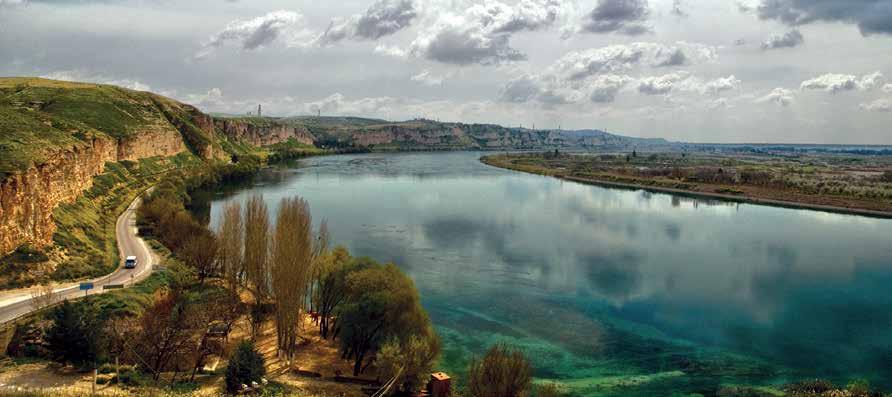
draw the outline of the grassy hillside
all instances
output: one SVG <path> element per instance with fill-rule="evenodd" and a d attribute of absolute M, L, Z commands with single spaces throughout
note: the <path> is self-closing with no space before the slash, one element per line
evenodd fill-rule
<path fill-rule="evenodd" d="M 0 78 L 0 175 L 23 170 L 32 165 L 41 163 L 56 149 L 84 143 L 93 137 L 102 135 L 115 138 L 127 137 L 142 131 L 173 128 L 156 105 L 158 101 L 170 101 L 157 95 L 106 85 L 65 82 L 33 78 Z"/>

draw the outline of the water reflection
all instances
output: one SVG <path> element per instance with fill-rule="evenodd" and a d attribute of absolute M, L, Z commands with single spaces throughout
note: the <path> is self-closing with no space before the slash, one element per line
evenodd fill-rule
<path fill-rule="evenodd" d="M 879 385 L 891 386 L 892 294 L 886 287 L 892 279 L 892 252 L 887 241 L 892 231 L 890 221 L 714 201 L 629 190 L 608 189 L 501 170 L 479 164 L 474 153 L 382 154 L 312 158 L 301 163 L 301 168 L 269 169 L 250 187 L 218 192 L 210 212 L 218 213 L 224 200 L 242 200 L 253 192 L 261 192 L 272 207 L 283 197 L 298 194 L 308 199 L 317 220 L 327 218 L 334 239 L 356 253 L 399 264 L 416 280 L 424 301 L 446 344 L 444 366 L 460 372 L 469 356 L 500 340 L 523 346 L 534 359 L 538 377 L 561 379 L 583 394 L 650 395 L 671 391 L 707 392 L 724 383 L 775 383 L 798 377 L 824 376 L 844 381 L 853 376 L 866 376 Z"/>

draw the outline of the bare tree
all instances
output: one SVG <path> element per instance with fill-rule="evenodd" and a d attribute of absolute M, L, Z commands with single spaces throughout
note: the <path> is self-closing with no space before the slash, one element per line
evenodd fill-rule
<path fill-rule="evenodd" d="M 217 233 L 219 244 L 219 260 L 222 267 L 224 276 L 231 290 L 238 296 L 238 285 L 243 272 L 243 263 L 242 259 L 244 243 L 244 223 L 242 217 L 241 204 L 237 202 L 233 202 L 226 205 L 224 210 L 221 224 Z"/>
<path fill-rule="evenodd" d="M 206 232 L 190 237 L 183 246 L 178 255 L 189 265 L 195 268 L 199 283 L 203 283 L 206 278 L 214 276 L 218 274 L 218 263 L 217 259 L 218 243 L 215 237 L 211 234 Z"/>
<path fill-rule="evenodd" d="M 54 287 L 52 283 L 40 284 L 36 289 L 31 292 L 31 305 L 34 310 L 38 310 L 54 305 L 58 300 L 58 296 L 54 291 Z"/>
<path fill-rule="evenodd" d="M 293 357 L 299 331 L 300 315 L 305 299 L 316 251 L 312 233 L 312 220 L 308 205 L 305 200 L 298 198 L 286 198 L 281 201 L 278 212 L 271 264 L 272 293 L 276 301 L 276 309 L 275 313 L 277 330 L 278 350 L 290 362 Z"/>
<path fill-rule="evenodd" d="M 259 304 L 269 296 L 269 275 L 268 260 L 269 231 L 270 227 L 267 207 L 261 195 L 254 195 L 247 201 L 245 212 L 245 234 L 244 265 L 248 286 L 254 294 L 255 303 Z"/>

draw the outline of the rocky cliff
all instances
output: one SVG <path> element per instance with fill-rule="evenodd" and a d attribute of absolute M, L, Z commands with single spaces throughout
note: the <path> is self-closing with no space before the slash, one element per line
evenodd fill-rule
<path fill-rule="evenodd" d="M 104 172 L 107 163 L 128 160 L 133 161 L 156 156 L 173 156 L 188 150 L 184 137 L 192 133 L 174 125 L 159 107 L 158 101 L 181 113 L 187 113 L 185 106 L 151 94 L 98 85 L 69 83 L 38 79 L 0 79 L 0 256 L 23 244 L 42 246 L 51 244 L 55 227 L 52 215 L 57 205 L 74 200 L 93 184 L 94 177 Z"/>
<path fill-rule="evenodd" d="M 74 200 L 85 190 L 91 187 L 95 176 L 104 172 L 106 162 L 140 159 L 157 156 L 171 156 L 185 151 L 186 147 L 179 133 L 175 130 L 152 131 L 126 138 L 95 137 L 86 143 L 58 150 L 48 156 L 49 161 L 32 166 L 23 172 L 8 175 L 0 184 L 0 253 L 9 252 L 25 242 L 37 246 L 44 246 L 51 243 L 55 227 L 52 217 L 53 210 L 58 204 Z"/>
<path fill-rule="evenodd" d="M 255 146 L 263 146 L 272 145 L 293 139 L 302 144 L 309 145 L 313 145 L 315 138 L 305 126 L 297 125 L 289 125 L 268 120 L 259 120 L 259 122 L 254 122 L 246 120 L 234 119 L 216 119 L 214 122 L 217 130 L 229 139 Z"/>

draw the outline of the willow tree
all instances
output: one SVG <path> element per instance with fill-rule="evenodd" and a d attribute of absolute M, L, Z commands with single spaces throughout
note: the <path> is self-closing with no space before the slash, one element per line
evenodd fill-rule
<path fill-rule="evenodd" d="M 307 202 L 300 198 L 284 198 L 280 203 L 276 224 L 270 267 L 272 295 L 276 302 L 275 313 L 278 347 L 278 351 L 289 363 L 293 357 L 299 330 L 300 319 L 317 251 L 313 239 L 311 214 Z"/>
<path fill-rule="evenodd" d="M 246 203 L 244 220 L 245 224 L 244 253 L 243 263 L 248 286 L 253 293 L 256 305 L 261 305 L 264 299 L 269 296 L 269 276 L 268 255 L 270 232 L 268 209 L 261 195 L 254 195 Z"/>
<path fill-rule="evenodd" d="M 231 202 L 225 206 L 222 217 L 221 223 L 217 233 L 219 245 L 218 256 L 220 264 L 222 268 L 225 280 L 232 291 L 238 296 L 238 291 L 239 281 L 243 273 L 243 266 L 242 253 L 244 246 L 244 223 L 242 217 L 241 204 L 238 202 Z"/>

